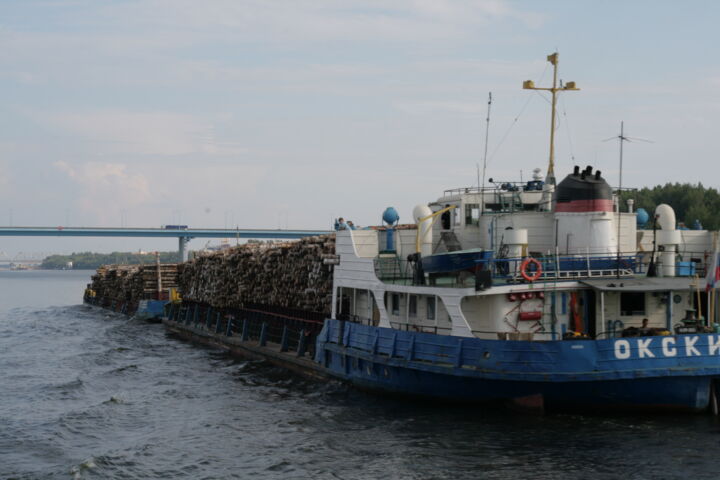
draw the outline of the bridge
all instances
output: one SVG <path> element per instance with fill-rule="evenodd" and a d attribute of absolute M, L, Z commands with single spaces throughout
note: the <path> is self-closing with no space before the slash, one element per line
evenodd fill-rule
<path fill-rule="evenodd" d="M 297 239 L 305 237 L 332 233 L 327 230 L 288 230 L 278 229 L 274 230 L 256 229 L 206 229 L 184 228 L 111 228 L 76 227 L 61 227 L 0 227 L 0 236 L 47 237 L 137 237 L 160 238 L 178 238 L 180 257 L 183 261 L 187 260 L 186 244 L 192 239 L 197 238 L 276 239 Z"/>

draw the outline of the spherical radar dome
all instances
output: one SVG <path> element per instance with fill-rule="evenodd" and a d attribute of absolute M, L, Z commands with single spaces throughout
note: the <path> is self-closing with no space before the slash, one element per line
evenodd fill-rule
<path fill-rule="evenodd" d="M 639 226 L 643 226 L 648 223 L 649 219 L 649 215 L 647 211 L 643 208 L 638 208 L 636 211 L 637 218 L 636 216 L 637 224 Z"/>
<path fill-rule="evenodd" d="M 392 207 L 387 207 L 383 213 L 382 220 L 389 225 L 395 225 L 399 220 L 399 215 L 396 210 Z"/>

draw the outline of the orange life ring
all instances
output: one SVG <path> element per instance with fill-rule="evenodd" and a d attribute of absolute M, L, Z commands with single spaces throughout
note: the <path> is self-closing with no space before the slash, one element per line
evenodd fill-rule
<path fill-rule="evenodd" d="M 526 257 L 523 261 L 520 266 L 520 274 L 525 280 L 529 282 L 533 282 L 537 280 L 541 276 L 542 272 L 542 266 L 540 262 L 536 259 L 532 257 Z M 530 264 L 534 264 L 536 267 L 535 271 L 531 274 L 528 274 L 527 269 Z"/>

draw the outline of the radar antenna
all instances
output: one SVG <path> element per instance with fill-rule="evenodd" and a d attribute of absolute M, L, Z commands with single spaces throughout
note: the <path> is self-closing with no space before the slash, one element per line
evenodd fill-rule
<path fill-rule="evenodd" d="M 488 146 L 489 135 L 490 117 L 491 108 L 492 100 L 492 93 L 489 91 L 488 100 L 486 123 L 485 141 L 484 152 L 483 165 L 482 178 L 482 183 L 480 186 L 480 197 L 481 201 L 480 208 L 480 215 L 484 210 L 484 189 L 485 183 L 487 162 Z"/>
<path fill-rule="evenodd" d="M 620 134 L 603 140 L 605 142 L 617 139 L 619 142 L 619 182 L 617 196 L 617 258 L 616 257 L 617 265 L 616 269 L 617 273 L 617 278 L 620 278 L 620 258 L 621 254 L 620 249 L 621 241 L 620 243 L 621 226 L 620 209 L 622 190 L 623 151 L 623 146 L 624 142 L 640 141 L 648 143 L 654 143 L 653 141 L 640 138 L 629 137 L 624 135 L 624 121 L 621 121 L 620 130 Z"/>

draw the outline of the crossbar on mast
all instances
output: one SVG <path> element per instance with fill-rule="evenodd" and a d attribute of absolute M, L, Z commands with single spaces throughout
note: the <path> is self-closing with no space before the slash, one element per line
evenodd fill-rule
<path fill-rule="evenodd" d="M 552 99 L 550 139 L 549 161 L 546 179 L 546 182 L 554 186 L 556 183 L 554 173 L 554 145 L 556 110 L 556 97 L 558 92 L 563 91 L 576 91 L 581 89 L 576 87 L 576 83 L 572 81 L 568 82 L 562 86 L 558 87 L 557 82 L 557 75 L 559 59 L 559 52 L 547 56 L 547 61 L 553 65 L 553 82 L 551 87 L 535 87 L 534 82 L 530 80 L 523 82 L 523 89 L 548 91 L 552 94 Z"/>

